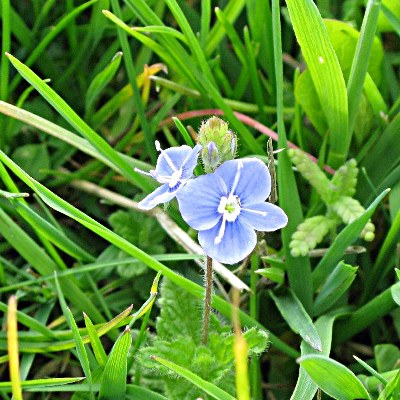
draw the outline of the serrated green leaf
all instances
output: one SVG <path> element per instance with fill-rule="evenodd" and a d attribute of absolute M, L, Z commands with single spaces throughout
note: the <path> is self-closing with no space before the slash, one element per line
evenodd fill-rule
<path fill-rule="evenodd" d="M 287 290 L 281 296 L 271 291 L 269 292 L 280 312 L 282 316 L 294 332 L 299 334 L 311 347 L 321 352 L 321 340 L 310 317 L 300 302 L 291 290 Z"/>
<path fill-rule="evenodd" d="M 325 312 L 331 307 L 332 307 L 349 288 L 356 277 L 356 272 L 358 268 L 344 263 L 345 262 L 340 262 L 329 276 L 317 296 L 314 303 L 314 311 L 315 315 L 320 315 Z"/>
<path fill-rule="evenodd" d="M 132 340 L 131 332 L 128 327 L 119 337 L 113 347 L 108 358 L 104 371 L 99 394 L 99 400 L 125 400 L 126 392 L 127 368 L 127 358 L 129 350 L 131 346 Z"/>
<path fill-rule="evenodd" d="M 187 369 L 180 366 L 170 361 L 154 356 L 154 360 L 165 366 L 170 369 L 176 373 L 180 376 L 188 380 L 192 383 L 211 396 L 215 399 L 220 400 L 235 400 L 235 398 L 228 393 L 224 391 L 217 386 L 211 383 L 206 381 L 198 376 Z"/>
<path fill-rule="evenodd" d="M 357 378 L 352 371 L 343 365 L 323 355 L 306 355 L 298 360 L 299 364 L 304 368 L 318 386 L 325 392 L 337 400 L 364 399 L 370 399 L 370 396 L 362 384 Z"/>

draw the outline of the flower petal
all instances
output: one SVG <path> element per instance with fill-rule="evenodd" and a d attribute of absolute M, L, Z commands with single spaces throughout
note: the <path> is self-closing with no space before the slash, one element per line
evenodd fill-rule
<path fill-rule="evenodd" d="M 270 203 L 263 202 L 265 203 L 260 203 L 246 206 L 244 209 L 242 207 L 239 217 L 242 221 L 246 223 L 252 228 L 259 231 L 266 231 L 268 232 L 277 230 L 282 228 L 287 225 L 288 219 L 286 215 L 283 210 L 279 207 Z"/>
<path fill-rule="evenodd" d="M 190 153 L 184 161 L 182 167 L 182 174 L 181 178 L 182 180 L 186 180 L 190 179 L 193 175 L 193 171 L 196 166 L 197 166 L 198 160 L 198 155 L 202 147 L 200 144 L 197 144 L 191 151 Z"/>
<path fill-rule="evenodd" d="M 167 202 L 173 199 L 176 195 L 176 191 L 170 191 L 168 184 L 164 184 L 156 189 L 142 200 L 138 203 L 138 207 L 145 210 L 149 210 L 153 208 L 159 204 Z"/>
<path fill-rule="evenodd" d="M 178 191 L 177 198 L 179 205 L 179 209 L 184 220 L 194 229 L 199 230 L 208 229 L 216 225 L 222 215 L 217 210 L 222 196 L 226 196 L 227 192 L 224 182 L 217 176 L 213 174 L 207 174 L 196 178 L 187 182 L 184 187 Z"/>
<path fill-rule="evenodd" d="M 168 148 L 162 151 L 158 158 L 156 166 L 156 173 L 162 176 L 170 176 L 176 171 L 180 169 L 184 163 L 184 162 L 190 155 L 192 151 L 192 148 L 186 145 L 178 147 L 174 147 Z"/>
<path fill-rule="evenodd" d="M 266 166 L 261 160 L 254 158 L 243 158 L 245 159 L 234 160 L 230 160 L 223 163 L 215 172 L 215 173 L 223 179 L 227 186 L 228 192 L 230 192 L 234 183 L 238 170 L 239 163 L 243 163 L 243 166 L 240 170 L 240 177 L 234 192 L 240 199 L 242 205 L 260 203 L 266 200 L 270 193 L 271 189 L 271 180 L 268 168 Z"/>
<path fill-rule="evenodd" d="M 243 222 L 239 218 L 232 222 L 226 222 L 225 231 L 221 241 L 217 244 L 215 243 L 215 239 L 218 235 L 221 227 L 222 220 L 211 229 L 199 231 L 198 237 L 200 245 L 202 246 L 206 254 L 210 257 L 221 263 L 230 264 L 234 264 L 244 259 L 255 247 L 257 242 L 256 233 L 250 226 Z"/>

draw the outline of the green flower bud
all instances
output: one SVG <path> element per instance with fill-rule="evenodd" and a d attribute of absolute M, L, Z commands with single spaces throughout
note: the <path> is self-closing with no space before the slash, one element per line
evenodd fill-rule
<path fill-rule="evenodd" d="M 214 116 L 203 122 L 199 130 L 198 137 L 198 143 L 204 146 L 200 154 L 203 164 L 205 172 L 208 173 L 213 172 L 219 165 L 228 160 L 231 160 L 235 157 L 237 145 L 237 138 L 235 133 L 228 129 L 228 123 L 219 118 Z"/>

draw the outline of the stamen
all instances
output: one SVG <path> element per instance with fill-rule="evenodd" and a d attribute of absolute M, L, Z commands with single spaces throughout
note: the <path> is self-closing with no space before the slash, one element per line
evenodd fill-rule
<path fill-rule="evenodd" d="M 218 236 L 214 239 L 214 242 L 215 244 L 219 244 L 221 241 L 224 235 L 226 224 L 226 218 L 224 214 L 223 217 L 222 222 Z"/>
<path fill-rule="evenodd" d="M 152 173 L 150 172 L 146 172 L 136 167 L 135 166 L 134 171 L 140 173 L 144 175 L 152 176 L 153 177 Z"/>
<path fill-rule="evenodd" d="M 232 196 L 236 188 L 240 178 L 241 172 L 242 167 L 243 169 L 243 162 L 240 160 L 239 159 L 237 171 L 235 176 L 231 191 L 229 196 Z"/>
<path fill-rule="evenodd" d="M 162 149 L 159 141 L 157 140 L 156 139 L 155 144 L 156 150 L 160 152 L 160 153 L 164 155 L 165 159 L 166 160 L 168 164 L 174 172 L 178 170 L 177 169 L 173 162 L 166 152 Z"/>
<path fill-rule="evenodd" d="M 267 216 L 268 213 L 263 211 L 255 210 L 247 208 L 243 208 L 242 206 L 242 210 L 244 210 L 251 213 L 258 214 L 262 216 Z"/>

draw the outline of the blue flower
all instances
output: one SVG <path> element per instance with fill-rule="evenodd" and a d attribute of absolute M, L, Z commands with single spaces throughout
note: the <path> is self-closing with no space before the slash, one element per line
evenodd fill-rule
<path fill-rule="evenodd" d="M 257 239 L 255 230 L 260 231 L 274 231 L 287 225 L 287 216 L 281 208 L 265 201 L 269 196 L 271 188 L 271 179 L 268 169 L 262 161 L 252 158 L 226 161 L 214 171 L 216 172 L 198 177 L 188 182 L 177 194 L 180 212 L 183 218 L 189 226 L 199 231 L 198 236 L 200 244 L 208 256 L 222 263 L 231 264 L 237 263 L 249 255 L 256 245 Z"/>
<path fill-rule="evenodd" d="M 159 141 L 155 141 L 155 145 L 160 154 L 157 160 L 156 168 L 148 173 L 136 168 L 135 171 L 152 177 L 163 184 L 138 203 L 138 207 L 142 209 L 147 210 L 154 208 L 158 204 L 167 202 L 173 199 L 181 188 L 185 185 L 185 183 L 193 177 L 193 171 L 197 164 L 198 154 L 202 147 L 201 145 L 196 145 L 193 149 L 186 145 L 178 147 L 172 147 L 162 151 Z"/>

